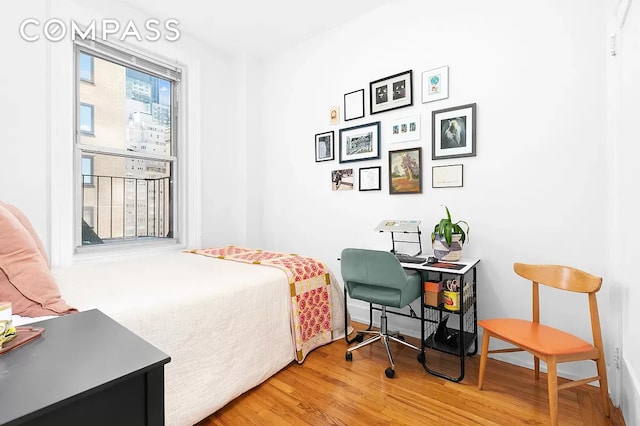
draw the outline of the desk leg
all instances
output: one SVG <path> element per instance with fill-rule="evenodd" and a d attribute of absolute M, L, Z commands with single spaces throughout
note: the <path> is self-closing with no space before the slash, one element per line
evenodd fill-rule
<path fill-rule="evenodd" d="M 425 333 L 425 293 L 424 286 L 425 278 L 420 271 L 421 279 L 421 284 L 423 287 L 421 290 L 421 300 L 420 305 L 421 313 L 420 317 L 421 339 L 420 352 L 417 357 L 418 361 L 425 367 L 426 356 L 425 345 L 424 343 L 426 338 Z"/>

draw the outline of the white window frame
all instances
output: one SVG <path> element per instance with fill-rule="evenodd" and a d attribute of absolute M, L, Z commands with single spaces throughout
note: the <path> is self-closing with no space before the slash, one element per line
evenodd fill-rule
<path fill-rule="evenodd" d="M 74 231 L 75 253 L 131 250 L 137 247 L 141 248 L 166 245 L 174 246 L 181 241 L 180 213 L 182 200 L 179 168 L 180 164 L 178 160 L 180 127 L 184 116 L 180 111 L 180 99 L 182 70 L 177 67 L 106 42 L 98 42 L 91 40 L 79 40 L 74 43 L 74 92 L 73 96 L 75 108 L 74 151 L 74 170 L 75 204 L 76 217 L 74 221 Z M 80 51 L 93 56 L 167 80 L 172 81 L 171 144 L 171 155 L 155 154 L 81 144 L 79 136 L 87 134 L 80 131 L 79 96 L 79 88 L 81 84 L 88 84 L 86 80 L 80 78 Z M 172 204 L 172 238 L 160 238 L 150 241 L 125 241 L 103 245 L 82 245 L 82 219 L 83 215 L 82 194 L 84 184 L 82 176 L 82 157 L 101 154 L 141 159 L 167 161 L 171 166 Z M 93 73 L 94 80 L 89 84 L 95 84 L 95 62 L 94 60 Z"/>

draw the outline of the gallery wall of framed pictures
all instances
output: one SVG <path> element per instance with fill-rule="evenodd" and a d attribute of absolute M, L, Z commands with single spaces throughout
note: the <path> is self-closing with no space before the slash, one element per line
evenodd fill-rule
<path fill-rule="evenodd" d="M 334 191 L 350 190 L 358 186 L 359 191 L 382 191 L 382 182 L 387 182 L 389 194 L 422 194 L 425 176 L 431 179 L 431 189 L 463 187 L 463 164 L 441 164 L 440 160 L 446 160 L 476 156 L 476 103 L 466 103 L 459 105 L 446 105 L 450 90 L 449 67 L 445 65 L 421 71 L 418 92 L 422 102 L 414 107 L 414 70 L 407 70 L 371 80 L 366 87 L 354 88 L 344 93 L 342 104 L 335 104 L 328 107 L 329 125 L 341 128 L 315 133 L 315 163 L 337 161 L 341 166 L 331 168 L 331 186 Z M 431 153 L 431 173 L 424 173 L 423 146 Z M 422 119 L 430 120 L 431 131 L 422 132 Z M 347 168 L 341 164 L 364 162 L 359 169 Z M 369 116 L 375 116 L 375 121 L 367 120 L 367 105 Z M 381 156 L 383 149 L 389 153 L 387 158 Z M 407 113 L 398 114 L 399 109 Z M 386 117 L 389 112 L 395 113 Z M 378 163 L 386 160 L 385 164 Z"/>

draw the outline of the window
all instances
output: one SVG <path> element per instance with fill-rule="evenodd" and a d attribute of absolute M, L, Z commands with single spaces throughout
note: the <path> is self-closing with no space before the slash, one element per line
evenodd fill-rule
<path fill-rule="evenodd" d="M 93 156 L 82 156 L 81 163 L 81 170 L 83 185 L 94 185 L 93 164 Z"/>
<path fill-rule="evenodd" d="M 75 144 L 78 164 L 76 183 L 79 190 L 77 199 L 78 211 L 82 212 L 76 224 L 76 246 L 111 245 L 135 242 L 164 241 L 176 238 L 176 163 L 178 101 L 180 70 L 151 59 L 103 43 L 78 41 L 76 45 L 76 122 L 77 128 Z"/>
<path fill-rule="evenodd" d="M 86 103 L 81 103 L 79 108 L 80 118 L 80 122 L 79 129 L 82 134 L 87 135 L 94 135 L 94 106 Z"/>
<path fill-rule="evenodd" d="M 94 67 L 93 56 L 82 52 L 80 52 L 79 57 L 79 76 L 80 80 L 84 82 L 93 83 L 94 79 Z"/>

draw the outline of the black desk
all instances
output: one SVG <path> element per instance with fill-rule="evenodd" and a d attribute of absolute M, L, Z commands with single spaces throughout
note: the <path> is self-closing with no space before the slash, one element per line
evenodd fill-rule
<path fill-rule="evenodd" d="M 98 310 L 92 310 L 31 324 L 46 329 L 39 338 L 0 356 L 0 425 L 164 425 L 164 365 L 170 361 L 170 357 L 119 324 Z"/>
<path fill-rule="evenodd" d="M 454 311 L 446 309 L 443 305 L 433 306 L 425 304 L 424 289 L 421 298 L 421 352 L 417 358 L 427 372 L 454 382 L 459 382 L 463 380 L 465 375 L 465 357 L 469 355 L 476 355 L 478 348 L 477 305 L 476 291 L 477 283 L 476 267 L 481 260 L 474 258 L 463 258 L 459 261 L 445 263 L 463 264 L 464 268 L 459 270 L 434 267 L 428 264 L 401 263 L 404 269 L 417 271 L 423 275 L 423 281 L 429 279 L 434 274 L 438 282 L 446 278 L 458 277 L 463 283 L 458 290 L 459 309 Z M 426 352 L 427 348 L 436 350 L 458 356 L 460 363 L 458 376 L 451 376 L 430 367 L 427 362 Z M 436 342 L 434 337 L 438 325 L 446 314 L 450 314 L 453 318 L 457 319 L 457 324 L 449 328 L 455 329 L 457 333 L 457 341 L 454 347 Z M 466 281 L 471 285 L 469 296 L 465 298 L 463 292 L 463 288 Z"/>

